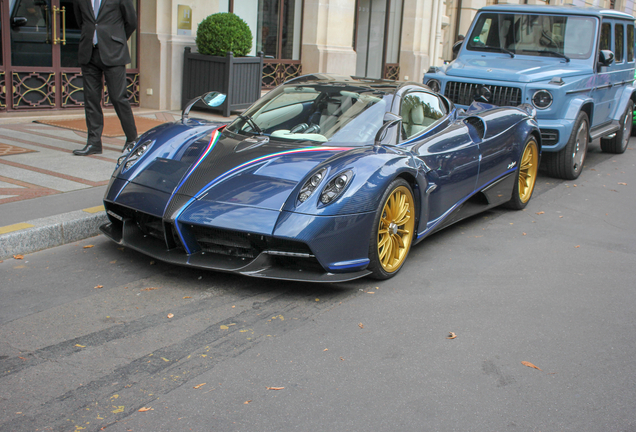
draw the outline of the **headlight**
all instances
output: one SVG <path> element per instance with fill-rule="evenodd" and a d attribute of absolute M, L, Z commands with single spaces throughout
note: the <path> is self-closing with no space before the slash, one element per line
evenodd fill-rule
<path fill-rule="evenodd" d="M 148 140 L 137 146 L 127 155 L 122 156 L 118 160 L 118 165 L 124 162 L 124 166 L 122 172 L 126 171 L 132 167 L 150 147 L 153 142 L 150 140 Z"/>
<path fill-rule="evenodd" d="M 337 175 L 331 180 L 327 184 L 323 190 L 320 197 L 320 202 L 325 205 L 329 204 L 338 198 L 342 193 L 351 180 L 353 176 L 353 171 L 346 171 Z"/>
<path fill-rule="evenodd" d="M 299 194 L 298 200 L 302 203 L 306 201 L 313 193 L 323 180 L 327 170 L 324 168 L 311 176 L 309 180 L 304 184 Z"/>
<path fill-rule="evenodd" d="M 434 79 L 431 79 L 427 81 L 426 84 L 431 90 L 437 93 L 439 93 L 441 89 L 441 84 L 438 80 Z"/>
<path fill-rule="evenodd" d="M 546 109 L 551 106 L 552 102 L 553 102 L 553 98 L 550 92 L 546 90 L 537 90 L 532 97 L 532 104 L 538 109 Z"/>

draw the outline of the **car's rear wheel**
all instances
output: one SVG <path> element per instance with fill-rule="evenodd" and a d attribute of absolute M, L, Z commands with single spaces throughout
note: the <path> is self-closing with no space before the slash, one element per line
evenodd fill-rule
<path fill-rule="evenodd" d="M 578 115 L 568 142 L 564 148 L 560 151 L 555 153 L 544 153 L 547 171 L 550 176 L 570 180 L 577 179 L 582 170 L 588 146 L 589 138 L 589 122 L 587 114 L 581 111 Z"/>
<path fill-rule="evenodd" d="M 380 201 L 376 214 L 370 240 L 369 253 L 370 263 L 368 268 L 372 271 L 372 277 L 376 279 L 387 279 L 393 276 L 401 269 L 408 255 L 415 232 L 415 203 L 411 187 L 404 179 L 399 178 L 393 181 L 385 191 Z"/>
<path fill-rule="evenodd" d="M 601 150 L 608 153 L 623 154 L 626 150 L 632 133 L 633 119 L 633 112 L 634 106 L 633 101 L 629 100 L 626 110 L 620 121 L 621 130 L 617 131 L 613 138 L 607 139 L 601 139 Z"/>
<path fill-rule="evenodd" d="M 539 150 L 537 140 L 532 136 L 527 140 L 520 158 L 519 165 L 517 172 L 517 180 L 515 183 L 511 200 L 504 205 L 509 208 L 519 210 L 525 208 L 532 195 L 536 181 L 539 163 Z"/>

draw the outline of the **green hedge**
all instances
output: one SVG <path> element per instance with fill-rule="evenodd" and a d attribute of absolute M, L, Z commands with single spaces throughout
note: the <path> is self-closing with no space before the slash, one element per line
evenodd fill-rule
<path fill-rule="evenodd" d="M 252 34 L 249 27 L 246 22 L 236 15 L 232 13 L 217 13 L 209 16 L 200 23 L 197 30 L 196 41 L 199 54 L 218 56 L 226 56 L 227 52 L 233 52 L 234 56 L 239 57 L 245 56 L 250 52 L 252 45 Z"/>

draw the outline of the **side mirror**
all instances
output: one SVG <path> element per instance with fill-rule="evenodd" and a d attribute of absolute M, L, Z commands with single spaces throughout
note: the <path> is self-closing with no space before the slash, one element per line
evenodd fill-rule
<path fill-rule="evenodd" d="M 384 118 L 384 124 L 380 128 L 377 133 L 374 140 L 374 146 L 380 146 L 386 137 L 389 129 L 395 126 L 400 124 L 403 118 L 399 116 L 390 112 L 386 112 Z"/>
<path fill-rule="evenodd" d="M 225 102 L 226 95 L 218 92 L 209 92 L 194 98 L 187 103 L 183 109 L 182 114 L 182 121 L 188 120 L 188 115 L 191 109 L 197 102 L 201 101 L 210 107 L 217 107 L 221 105 Z"/>
<path fill-rule="evenodd" d="M 458 41 L 453 44 L 452 49 L 453 58 L 454 60 L 457 56 L 463 44 L 464 40 L 459 40 L 461 41 Z"/>
<path fill-rule="evenodd" d="M 15 28 L 24 26 L 26 25 L 28 21 L 26 17 L 21 17 L 17 16 L 19 17 L 14 17 L 11 22 L 11 27 Z"/>
<path fill-rule="evenodd" d="M 599 53 L 599 65 L 602 66 L 609 66 L 614 60 L 614 54 L 612 51 L 608 50 L 601 50 Z"/>

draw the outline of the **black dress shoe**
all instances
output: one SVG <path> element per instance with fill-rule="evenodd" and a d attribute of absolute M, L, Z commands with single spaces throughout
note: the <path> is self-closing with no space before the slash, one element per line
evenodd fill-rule
<path fill-rule="evenodd" d="M 136 141 L 127 141 L 123 147 L 122 149 L 122 153 L 127 153 L 131 151 L 134 147 L 136 143 Z"/>
<path fill-rule="evenodd" d="M 73 154 L 75 155 L 82 156 L 86 156 L 96 154 L 102 154 L 102 148 L 94 145 L 86 145 L 83 149 L 79 150 L 73 150 Z"/>

